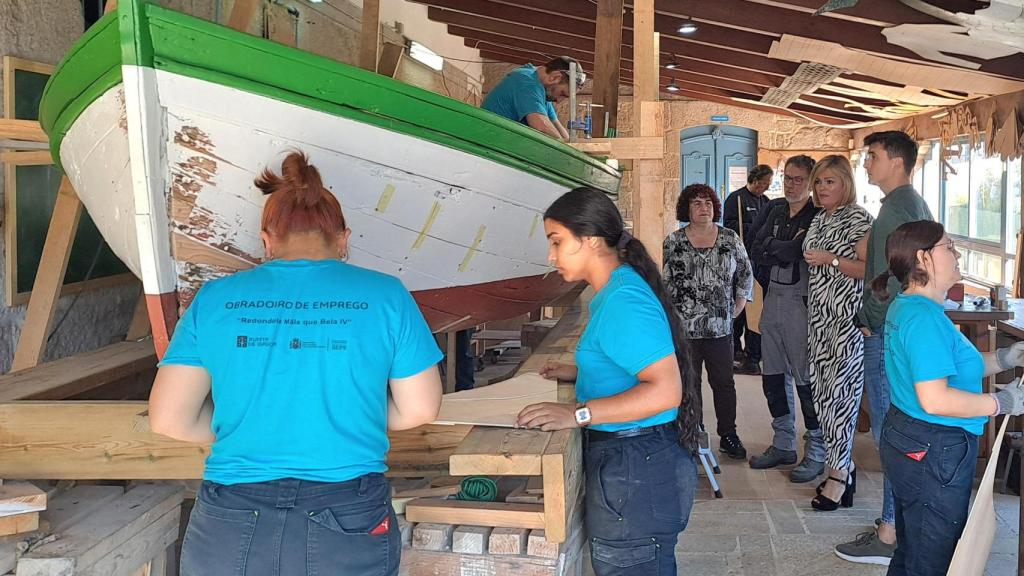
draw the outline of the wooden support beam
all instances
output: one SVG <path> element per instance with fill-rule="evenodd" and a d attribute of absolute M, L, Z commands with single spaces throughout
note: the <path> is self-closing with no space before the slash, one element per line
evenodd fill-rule
<path fill-rule="evenodd" d="M 363 0 L 362 5 L 361 33 L 360 40 L 359 67 L 373 72 L 377 71 L 379 45 L 380 41 L 380 24 L 379 20 L 380 0 Z"/>
<path fill-rule="evenodd" d="M 130 324 L 126 334 L 126 341 L 135 341 L 143 338 L 151 333 L 151 325 L 149 319 L 147 301 L 144 291 L 140 291 Z"/>
<path fill-rule="evenodd" d="M 623 0 L 597 0 L 597 19 L 595 43 L 593 102 L 603 107 L 594 111 L 592 132 L 600 137 L 615 129 L 618 105 L 619 85 L 619 70 L 621 57 L 623 14 Z M 608 112 L 608 127 L 605 126 L 605 116 Z"/>
<path fill-rule="evenodd" d="M 59 359 L 11 374 L 0 376 L 0 403 L 21 400 L 61 400 L 84 393 L 114 381 L 155 368 L 157 360 L 151 340 L 122 342 L 91 351 Z"/>
<path fill-rule="evenodd" d="M 0 479 L 23 479 L 201 479 L 208 446 L 180 442 L 152 432 L 148 423 L 146 402 L 84 402 L 63 400 L 48 402 L 43 401 L 0 403 Z M 388 454 L 389 475 L 434 475 L 446 473 L 448 457 L 470 431 L 470 426 L 426 425 L 407 431 L 389 432 L 390 450 Z"/>
<path fill-rule="evenodd" d="M 51 325 L 63 284 L 73 242 L 83 207 L 66 175 L 61 182 L 40 261 L 25 319 L 23 323 L 11 369 L 12 372 L 32 367 L 38 364 L 45 353 Z"/>
<path fill-rule="evenodd" d="M 229 16 L 227 25 L 231 28 L 241 31 L 247 31 L 258 9 L 262 4 L 262 0 L 234 0 L 231 12 Z"/>
<path fill-rule="evenodd" d="M 568 429 L 553 433 L 547 449 L 542 459 L 544 495 L 544 528 L 547 541 L 554 543 L 565 543 L 582 489 L 583 474 L 581 434 L 579 429 Z"/>
<path fill-rule="evenodd" d="M 7 140 L 7 139 L 34 142 L 48 142 L 48 137 L 41 127 L 38 121 L 32 120 L 24 120 L 0 118 L 0 139 Z"/>
<path fill-rule="evenodd" d="M 623 138 L 606 138 L 585 140 L 570 144 L 576 149 L 591 155 L 606 156 L 621 160 L 652 159 L 661 159 L 664 155 L 664 139 L 652 137 L 625 137 Z"/>
<path fill-rule="evenodd" d="M 633 187 L 631 195 L 631 213 L 633 225 L 632 235 L 643 243 L 660 270 L 663 257 L 662 248 L 665 233 L 664 226 L 664 172 L 663 161 L 659 159 L 645 159 L 634 162 Z M 664 135 L 664 106 L 662 102 L 652 101 L 634 101 L 636 117 L 635 124 L 638 135 L 642 137 L 650 137 L 662 139 Z"/>
<path fill-rule="evenodd" d="M 634 90 L 633 94 L 634 102 L 653 101 L 658 100 L 658 76 L 659 52 L 656 45 L 654 27 L 654 0 L 634 0 Z M 634 113 L 639 120 L 639 107 L 635 107 Z M 639 126 L 638 122 L 634 125 Z"/>
<path fill-rule="evenodd" d="M 515 504 L 491 502 L 479 502 L 420 498 L 409 502 L 406 507 L 406 519 L 411 522 L 424 522 L 446 524 L 518 528 L 545 528 L 545 515 L 542 505 L 530 504 Z"/>

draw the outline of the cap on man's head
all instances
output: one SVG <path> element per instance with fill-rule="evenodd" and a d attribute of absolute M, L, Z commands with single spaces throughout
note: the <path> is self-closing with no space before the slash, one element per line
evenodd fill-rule
<path fill-rule="evenodd" d="M 568 81 L 570 78 L 570 67 L 573 62 L 577 65 L 577 71 L 576 75 L 577 85 L 577 89 L 582 87 L 586 80 L 586 75 L 576 60 L 567 56 L 559 56 L 550 61 L 544 66 L 546 70 L 550 72 L 555 71 L 559 71 L 563 73 Z"/>

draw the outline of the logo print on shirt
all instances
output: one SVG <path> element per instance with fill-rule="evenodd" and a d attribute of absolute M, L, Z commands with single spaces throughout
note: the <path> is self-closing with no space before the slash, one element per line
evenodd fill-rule
<path fill-rule="evenodd" d="M 248 346 L 248 337 L 241 335 L 236 337 L 236 347 L 240 348 L 244 348 Z"/>
<path fill-rule="evenodd" d="M 295 338 L 290 341 L 289 346 L 290 349 L 299 349 L 302 347 L 301 340 L 297 338 Z"/>

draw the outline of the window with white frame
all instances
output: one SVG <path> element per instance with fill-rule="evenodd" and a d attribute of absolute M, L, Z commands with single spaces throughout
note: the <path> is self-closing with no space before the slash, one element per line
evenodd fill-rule
<path fill-rule="evenodd" d="M 1017 239 L 1021 224 L 1021 191 L 1022 159 L 1004 161 L 997 155 L 990 155 L 985 148 L 983 140 L 972 147 L 966 136 L 955 140 L 943 162 L 941 155 L 941 144 L 935 139 L 921 144 L 919 163 L 912 180 L 914 187 L 922 194 L 933 214 L 955 240 L 962 255 L 961 268 L 967 278 L 986 284 L 1012 286 Z M 853 153 L 858 202 L 874 215 L 880 207 L 881 191 L 869 183 L 863 167 L 863 150 Z"/>

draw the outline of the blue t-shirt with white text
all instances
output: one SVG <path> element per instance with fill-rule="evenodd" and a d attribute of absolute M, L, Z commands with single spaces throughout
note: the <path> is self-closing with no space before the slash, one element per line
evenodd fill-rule
<path fill-rule="evenodd" d="M 546 93 L 533 65 L 527 64 L 508 73 L 504 79 L 488 93 L 482 104 L 482 108 L 514 121 L 526 124 L 526 115 L 536 113 L 550 117 Z"/>
<path fill-rule="evenodd" d="M 946 378 L 949 387 L 973 393 L 981 393 L 985 368 L 983 356 L 976 348 L 956 327 L 946 315 L 942 305 L 922 295 L 907 295 L 900 293 L 887 310 L 885 323 L 885 371 L 891 387 L 892 404 L 908 415 L 923 421 L 946 426 L 959 427 L 975 435 L 981 435 L 988 418 L 983 416 L 966 418 L 933 415 L 925 412 L 918 399 L 915 383 Z"/>
<path fill-rule="evenodd" d="M 631 266 L 623 265 L 615 269 L 606 285 L 596 293 L 589 306 L 590 318 L 578 344 L 575 356 L 577 367 L 576 396 L 581 402 L 616 395 L 632 388 L 640 382 L 636 375 L 652 364 L 676 352 L 664 308 L 644 279 Z M 674 408 L 638 421 L 592 425 L 593 430 L 615 431 L 667 423 L 676 420 L 678 408 Z"/>
<path fill-rule="evenodd" d="M 290 478 L 326 482 L 340 482 L 387 469 L 384 458 L 390 446 L 386 432 L 388 379 L 413 376 L 437 363 L 442 355 L 414 299 L 397 278 L 334 260 L 279 260 L 204 284 L 178 323 L 161 365 L 187 365 L 205 368 L 211 376 L 214 407 L 212 426 L 216 438 L 206 462 L 204 478 L 224 485 Z"/>

